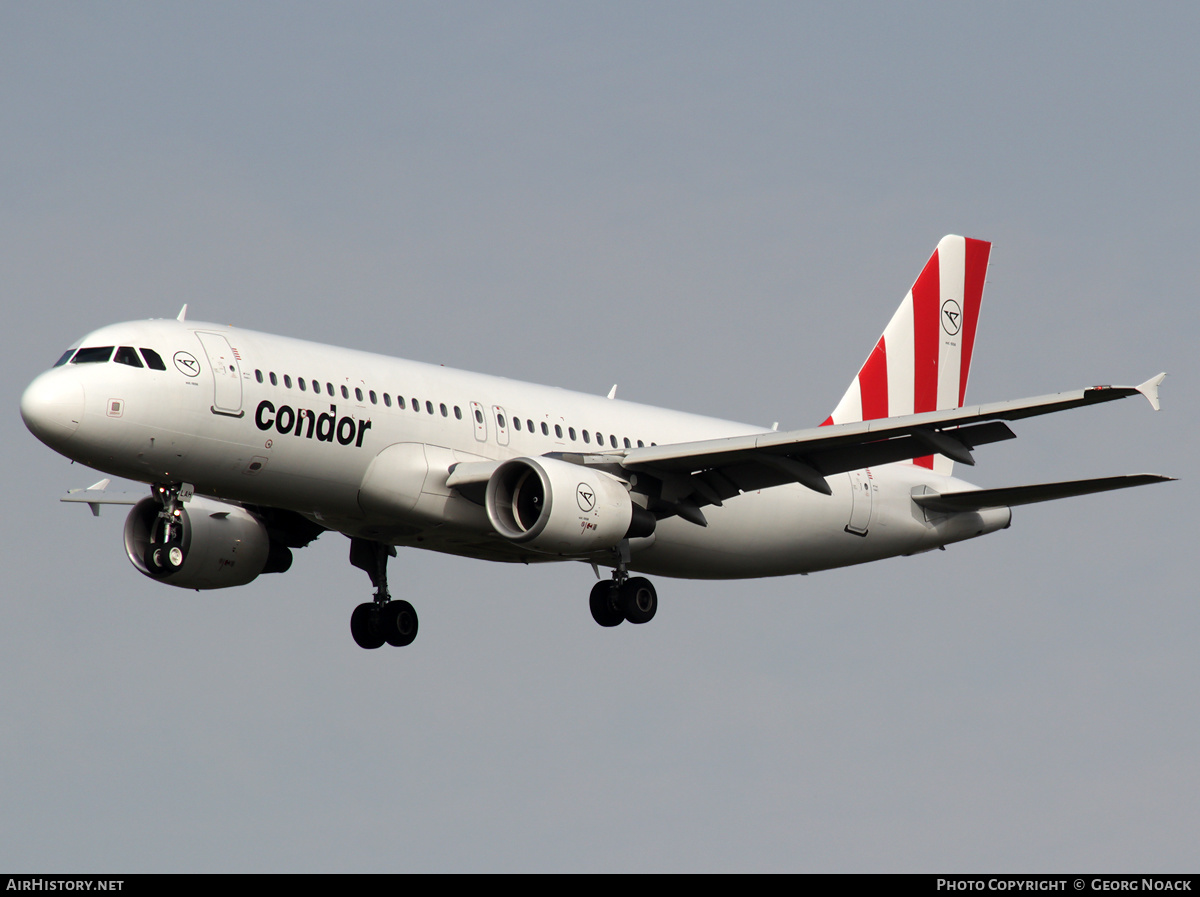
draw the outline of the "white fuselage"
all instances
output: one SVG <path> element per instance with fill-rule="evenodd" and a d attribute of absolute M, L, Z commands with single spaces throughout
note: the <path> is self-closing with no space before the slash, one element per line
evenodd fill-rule
<path fill-rule="evenodd" d="M 494 531 L 483 507 L 445 484 L 453 464 L 562 453 L 619 455 L 627 447 L 685 442 L 763 432 L 763 428 L 437 366 L 210 324 L 169 319 L 107 326 L 88 335 L 80 346 L 150 348 L 163 359 L 165 371 L 116 362 L 63 364 L 44 373 L 30 386 L 22 405 L 39 408 L 30 427 L 43 441 L 72 459 L 111 474 L 149 483 L 191 483 L 196 493 L 238 503 L 287 509 L 348 535 L 479 558 L 530 562 L 568 559 L 512 544 Z M 659 521 L 653 537 L 632 540 L 630 569 L 684 578 L 739 578 L 801 573 L 927 550 L 1007 526 L 1008 508 L 947 515 L 922 510 L 910 498 L 916 488 L 950 492 L 971 486 L 903 462 L 829 477 L 828 497 L 796 483 L 745 493 L 705 510 L 707 528 L 673 516 Z M 385 449 L 393 462 L 387 502 L 363 501 L 364 481 L 373 482 L 372 465 Z M 605 565 L 610 555 L 585 557 Z"/>

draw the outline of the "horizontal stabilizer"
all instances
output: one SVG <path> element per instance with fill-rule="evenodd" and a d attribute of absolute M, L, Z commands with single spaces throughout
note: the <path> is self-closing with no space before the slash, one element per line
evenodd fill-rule
<path fill-rule="evenodd" d="M 982 490 L 976 490 L 948 493 L 930 493 L 913 495 L 913 502 L 932 511 L 953 512 L 972 511 L 996 507 L 1009 507 L 1150 484 L 1174 480 L 1175 478 L 1158 475 L 1140 474 Z"/>

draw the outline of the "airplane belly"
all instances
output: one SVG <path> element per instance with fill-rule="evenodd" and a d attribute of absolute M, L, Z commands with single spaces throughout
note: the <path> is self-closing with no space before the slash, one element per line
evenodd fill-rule
<path fill-rule="evenodd" d="M 984 520 L 978 515 L 929 515 L 911 500 L 912 487 L 931 475 L 908 465 L 892 465 L 828 478 L 833 494 L 825 496 L 798 485 L 778 487 L 741 495 L 722 506 L 704 508 L 709 527 L 699 527 L 675 517 L 660 521 L 654 546 L 634 554 L 632 567 L 638 571 L 678 577 L 711 579 L 764 577 L 814 572 L 892 556 L 916 553 L 996 529 L 1002 515 Z"/>
<path fill-rule="evenodd" d="M 852 496 L 847 482 L 831 482 L 834 492 L 827 497 L 800 486 L 782 486 L 742 495 L 725 502 L 724 506 L 703 509 L 709 525 L 703 528 L 674 517 L 659 522 L 653 547 L 634 555 L 632 567 L 640 571 L 684 578 L 724 579 L 787 575 L 854 563 L 868 552 L 868 538 L 845 531 L 853 512 Z"/>

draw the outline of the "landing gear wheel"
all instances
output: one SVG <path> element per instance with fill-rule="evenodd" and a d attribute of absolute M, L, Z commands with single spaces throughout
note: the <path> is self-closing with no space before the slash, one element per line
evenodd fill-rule
<path fill-rule="evenodd" d="M 182 547 L 178 542 L 168 542 L 166 543 L 152 543 L 148 548 L 144 557 L 145 564 L 153 576 L 166 576 L 177 571 L 183 565 L 185 557 Z"/>
<path fill-rule="evenodd" d="M 166 554 L 165 547 L 160 544 L 151 544 L 147 549 L 144 559 L 146 566 L 153 576 L 161 576 L 167 573 L 168 569 L 166 565 Z"/>
<path fill-rule="evenodd" d="M 385 641 L 391 646 L 402 647 L 411 644 L 417 635 L 418 627 L 418 619 L 414 608 L 408 601 L 396 600 L 384 604 L 379 612 L 379 625 Z"/>
<path fill-rule="evenodd" d="M 612 580 L 606 580 L 597 583 L 591 590 L 589 601 L 591 613 L 595 621 L 600 625 L 606 627 L 613 627 L 624 621 L 625 615 L 619 606 L 617 599 L 618 588 Z"/>
<path fill-rule="evenodd" d="M 649 580 L 643 577 L 634 577 L 629 579 L 620 587 L 619 602 L 625 617 L 629 622 L 636 624 L 642 624 L 650 621 L 655 615 L 657 608 L 657 597 L 655 589 Z"/>
<path fill-rule="evenodd" d="M 377 605 L 373 603 L 364 603 L 356 607 L 351 617 L 351 631 L 356 644 L 365 649 L 375 649 L 381 647 L 385 640 L 380 624 L 380 611 Z"/>

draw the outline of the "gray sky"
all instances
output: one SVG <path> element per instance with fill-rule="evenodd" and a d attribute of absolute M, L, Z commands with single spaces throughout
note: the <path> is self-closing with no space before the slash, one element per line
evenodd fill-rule
<path fill-rule="evenodd" d="M 38 871 L 781 870 L 812 871 L 1194 871 L 1200 804 L 1194 446 L 1198 443 L 1197 14 L 1192 4 L 301 4 L 2 3 L 0 7 L 0 286 L 6 316 L 0 444 L 8 475 L 0 541 L 0 867 Z M 95 519 L 57 496 L 100 477 L 53 454 L 24 430 L 17 409 L 21 389 L 82 333 L 109 322 L 177 314 L 259 329 L 589 391 L 769 425 L 809 426 L 830 412 L 939 238 L 953 232 L 995 241 L 969 395 L 984 402 L 1170 373 L 1157 416 L 1139 399 L 1020 424 L 1016 441 L 982 448 L 970 479 L 986 487 L 1150 470 L 1182 477 L 1178 483 L 1017 509 L 1012 529 L 945 551 L 806 577 L 721 583 L 659 579 L 660 610 L 652 625 L 603 630 L 589 618 L 587 567 L 516 568 L 404 551 L 392 567 L 393 590 L 418 606 L 422 633 L 410 649 L 363 652 L 349 638 L 349 612 L 371 589 L 333 533 L 297 555 L 293 571 L 226 592 L 188 594 L 136 574 L 120 548 L 120 508 Z"/>

